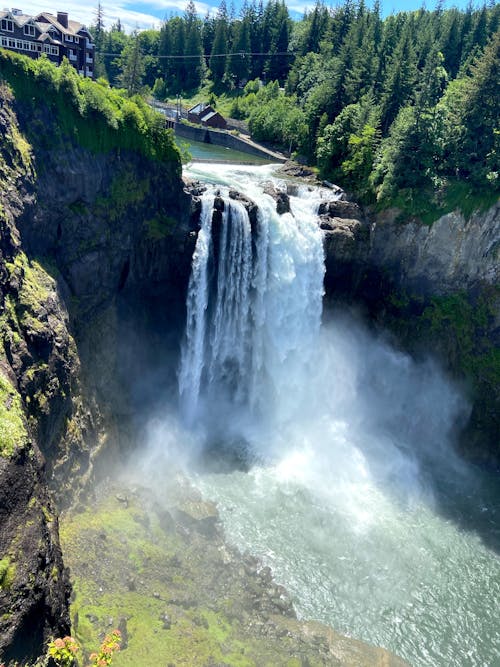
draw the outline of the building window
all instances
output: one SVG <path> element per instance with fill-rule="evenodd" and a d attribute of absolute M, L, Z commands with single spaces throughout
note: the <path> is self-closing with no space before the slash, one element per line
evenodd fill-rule
<path fill-rule="evenodd" d="M 67 42 L 73 42 L 73 36 L 71 35 L 66 35 L 66 37 L 65 38 Z"/>
<path fill-rule="evenodd" d="M 9 47 L 12 48 L 16 48 L 16 45 L 15 40 L 11 39 L 9 39 L 8 42 Z"/>
<path fill-rule="evenodd" d="M 49 54 L 50 55 L 57 56 L 59 52 L 59 50 L 57 46 L 45 45 L 44 48 L 44 52 Z"/>
<path fill-rule="evenodd" d="M 11 20 L 6 19 L 2 19 L 0 25 L 1 29 L 6 31 L 13 32 L 14 28 L 13 21 Z"/>
<path fill-rule="evenodd" d="M 79 43 L 79 39 L 78 37 L 74 37 L 74 39 L 75 43 Z"/>
<path fill-rule="evenodd" d="M 8 45 L 8 41 L 6 37 L 1 37 L 0 41 L 0 45 L 3 47 L 7 47 Z"/>
<path fill-rule="evenodd" d="M 35 26 L 31 25 L 25 25 L 24 28 L 24 34 L 28 36 L 35 36 Z"/>

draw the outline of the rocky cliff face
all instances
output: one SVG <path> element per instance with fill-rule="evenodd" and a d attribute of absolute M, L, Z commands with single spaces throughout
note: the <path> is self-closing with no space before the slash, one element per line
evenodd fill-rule
<path fill-rule="evenodd" d="M 452 212 L 428 226 L 414 220 L 401 222 L 397 211 L 389 211 L 373 216 L 346 201 L 327 203 L 320 212 L 324 231 L 327 269 L 326 283 L 327 294 L 365 305 L 372 318 L 381 325 L 392 330 L 400 344 L 415 354 L 434 354 L 446 369 L 462 382 L 472 402 L 472 412 L 469 424 L 462 437 L 461 447 L 467 456 L 496 465 L 500 463 L 499 439 L 500 423 L 500 204 L 466 218 L 459 212 Z"/>
<path fill-rule="evenodd" d="M 35 120 L 0 82 L 0 394 L 2 425 L 0 436 L 0 657 L 7 661 L 40 656 L 46 637 L 69 632 L 69 579 L 63 566 L 52 496 L 61 508 L 92 475 L 93 460 L 100 450 L 119 446 L 120 427 L 128 417 L 134 373 L 121 343 L 130 336 L 142 337 L 142 348 L 149 349 L 182 319 L 185 284 L 188 279 L 193 240 L 189 226 L 190 199 L 183 191 L 179 163 L 155 163 L 135 153 L 114 151 L 104 155 L 94 154 L 66 141 L 43 107 Z M 140 323 L 157 304 L 158 321 Z M 136 376 L 140 375 L 141 359 L 135 359 Z M 136 329 L 129 328 L 132 313 Z"/>
<path fill-rule="evenodd" d="M 403 224 L 397 222 L 397 211 L 390 211 L 378 216 L 372 230 L 369 256 L 371 264 L 391 274 L 397 282 L 406 289 L 421 295 L 441 295 L 452 294 L 463 290 L 470 291 L 485 285 L 500 286 L 500 203 L 482 213 L 476 212 L 467 220 L 458 210 L 440 218 L 430 226 L 412 220 Z"/>

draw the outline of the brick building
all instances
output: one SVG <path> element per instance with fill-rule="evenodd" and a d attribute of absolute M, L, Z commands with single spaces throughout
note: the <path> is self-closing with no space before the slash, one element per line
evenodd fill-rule
<path fill-rule="evenodd" d="M 38 58 L 44 53 L 50 61 L 58 65 L 62 62 L 63 57 L 67 57 L 69 61 L 81 76 L 94 77 L 94 46 L 91 35 L 83 24 L 69 19 L 68 14 L 64 12 L 58 12 L 56 16 L 46 12 L 33 16 L 25 15 L 18 9 L 0 11 L 0 47 L 12 50 L 32 58 Z"/>

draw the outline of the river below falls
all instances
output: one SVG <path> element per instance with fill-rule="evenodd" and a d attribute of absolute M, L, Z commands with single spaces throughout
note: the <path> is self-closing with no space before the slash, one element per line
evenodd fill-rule
<path fill-rule="evenodd" d="M 350 315 L 334 311 L 328 319 L 321 315 L 321 292 L 314 297 L 320 305 L 304 306 L 303 273 L 307 275 L 307 290 L 321 290 L 322 275 L 312 278 L 319 259 L 314 246 L 314 224 L 299 201 L 287 225 L 300 227 L 302 214 L 309 220 L 302 231 L 310 249 L 299 254 L 291 247 L 298 241 L 285 225 L 275 232 L 282 223 L 269 212 L 269 304 L 260 344 L 266 361 L 254 385 L 264 398 L 259 420 L 239 403 L 231 405 L 220 384 L 203 386 L 203 353 L 198 353 L 199 420 L 187 424 L 177 415 L 152 438 L 177 458 L 204 449 L 238 452 L 236 458 L 218 469 L 216 464 L 190 466 L 188 476 L 205 497 L 216 502 L 229 542 L 261 558 L 292 595 L 297 613 L 304 618 L 321 620 L 343 633 L 392 650 L 416 667 L 494 667 L 500 665 L 500 499 L 498 476 L 466 466 L 453 452 L 453 435 L 469 409 L 460 392 L 431 360 L 417 364 L 368 331 Z M 262 204 L 261 182 L 273 178 L 272 167 L 245 168 L 192 164 L 188 176 L 238 189 Z M 205 318 L 210 306 L 194 304 Z M 301 200 L 316 196 L 304 188 Z M 196 349 L 184 363 L 193 366 Z M 276 261 L 282 243 L 288 251 Z M 232 389 L 243 379 L 232 377 Z M 264 411 L 271 395 L 273 408 Z M 303 286 L 294 292 L 296 280 Z"/>

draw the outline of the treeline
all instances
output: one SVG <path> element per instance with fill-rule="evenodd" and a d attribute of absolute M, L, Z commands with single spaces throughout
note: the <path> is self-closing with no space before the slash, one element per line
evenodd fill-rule
<path fill-rule="evenodd" d="M 261 0 L 258 5 L 253 1 L 251 5 L 245 3 L 238 18 L 229 12 L 223 0 L 215 17 L 207 14 L 203 20 L 197 16 L 194 2 L 189 0 L 183 16 L 172 16 L 164 21 L 159 31 L 148 30 L 126 36 L 119 21 L 106 31 L 102 19 L 102 10 L 98 9 L 96 22 L 92 29 L 96 43 L 98 60 L 96 70 L 97 76 L 105 76 L 113 84 L 125 84 L 127 72 L 134 71 L 135 77 L 133 88 L 138 89 L 144 85 L 154 89 L 158 96 L 174 96 L 180 93 L 186 94 L 195 91 L 207 77 L 212 81 L 217 92 L 236 87 L 256 77 L 284 81 L 294 58 L 289 50 L 293 25 L 284 1 L 270 0 L 265 7 Z"/>
<path fill-rule="evenodd" d="M 214 95 L 227 91 L 234 97 L 230 115 L 248 120 L 253 137 L 296 151 L 318 166 L 322 175 L 357 193 L 367 201 L 395 202 L 416 212 L 428 207 L 428 192 L 433 192 L 435 206 L 447 205 L 444 199 L 464 195 L 453 184 L 465 183 L 471 192 L 492 192 L 499 184 L 499 46 L 500 4 L 492 2 L 477 9 L 470 3 L 466 10 L 443 9 L 440 1 L 434 11 L 401 12 L 382 19 L 378 0 L 370 9 L 363 1 L 346 0 L 340 7 L 329 8 L 320 2 L 299 21 L 291 21 L 285 3 L 276 1 L 245 3 L 238 17 L 229 12 L 223 0 L 216 15 L 199 18 L 191 1 L 183 15 L 167 18 L 159 31 L 148 30 L 128 37 L 116 24 L 107 32 L 102 25 L 94 27 L 102 72 L 112 83 L 124 86 L 133 94 L 145 84 L 161 99 L 181 93 L 189 94 L 208 81 Z"/>

